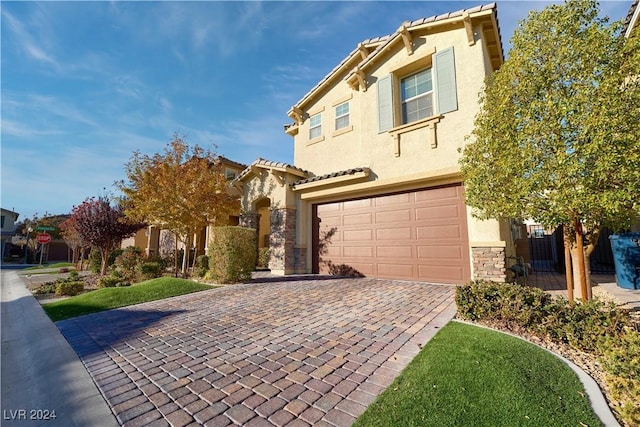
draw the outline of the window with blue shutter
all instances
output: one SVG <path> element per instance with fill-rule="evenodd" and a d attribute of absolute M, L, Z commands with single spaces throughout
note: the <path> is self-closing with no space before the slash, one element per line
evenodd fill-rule
<path fill-rule="evenodd" d="M 455 67 L 454 54 L 453 46 L 434 54 L 433 59 L 434 78 L 436 89 L 436 103 L 437 113 L 444 114 L 458 109 L 457 101 Z"/>
<path fill-rule="evenodd" d="M 387 76 L 380 78 L 377 83 L 378 109 L 378 116 L 379 132 L 383 132 L 391 129 L 394 125 L 393 87 L 393 80 L 392 75 L 387 75 Z"/>

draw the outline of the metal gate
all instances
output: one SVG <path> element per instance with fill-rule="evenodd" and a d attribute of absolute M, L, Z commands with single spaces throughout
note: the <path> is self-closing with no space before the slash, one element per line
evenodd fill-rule
<path fill-rule="evenodd" d="M 563 235 L 561 226 L 553 231 L 551 231 L 540 225 L 529 225 L 527 228 L 529 239 L 529 248 L 531 261 L 531 265 L 534 271 L 547 272 L 557 272 L 564 273 L 565 269 L 564 260 L 564 256 Z M 615 274 L 615 269 L 613 259 L 613 255 L 609 238 L 613 231 L 605 228 L 601 232 L 596 246 L 590 257 L 590 269 L 592 274 Z"/>

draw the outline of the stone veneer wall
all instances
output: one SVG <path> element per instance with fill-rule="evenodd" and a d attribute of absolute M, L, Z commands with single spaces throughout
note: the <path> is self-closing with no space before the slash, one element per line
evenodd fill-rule
<path fill-rule="evenodd" d="M 291 208 L 283 208 L 279 209 L 273 209 L 271 213 L 271 231 L 269 240 L 270 244 L 271 254 L 269 265 L 270 269 L 284 272 L 286 274 L 292 273 L 296 271 L 295 240 L 296 210 Z"/>
<path fill-rule="evenodd" d="M 259 214 L 256 212 L 246 212 L 241 214 L 239 220 L 239 224 L 241 227 L 258 229 L 259 219 Z"/>
<path fill-rule="evenodd" d="M 489 280 L 497 282 L 506 282 L 506 256 L 504 247 L 472 247 L 473 266 L 474 274 L 474 280 Z"/>

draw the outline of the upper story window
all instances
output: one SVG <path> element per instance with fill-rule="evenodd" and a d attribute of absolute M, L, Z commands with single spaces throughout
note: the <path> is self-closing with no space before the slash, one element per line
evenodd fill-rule
<path fill-rule="evenodd" d="M 4 228 L 5 221 L 5 217 L 3 214 L 0 218 L 1 224 L 0 222 L 0 227 L 3 228 Z"/>
<path fill-rule="evenodd" d="M 402 104 L 402 123 L 410 123 L 433 115 L 434 113 L 432 72 L 430 68 L 401 79 L 400 83 Z"/>
<path fill-rule="evenodd" d="M 429 117 L 434 117 L 458 110 L 454 47 L 440 50 L 429 57 L 419 59 L 397 69 L 386 75 L 379 77 L 376 84 L 377 94 L 378 130 L 384 132 L 409 123 L 428 121 Z"/>
<path fill-rule="evenodd" d="M 231 169 L 225 169 L 225 177 L 227 181 L 231 181 L 235 179 L 237 176 L 237 172 Z"/>
<path fill-rule="evenodd" d="M 335 131 L 349 126 L 350 119 L 349 118 L 349 102 L 345 102 L 340 104 L 335 107 Z"/>
<path fill-rule="evenodd" d="M 319 137 L 322 135 L 321 122 L 321 112 L 310 117 L 310 130 L 309 137 L 310 139 L 314 139 Z"/>

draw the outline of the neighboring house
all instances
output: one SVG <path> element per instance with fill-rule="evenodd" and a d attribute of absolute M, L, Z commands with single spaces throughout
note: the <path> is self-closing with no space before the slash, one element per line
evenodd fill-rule
<path fill-rule="evenodd" d="M 623 31 L 623 35 L 627 38 L 629 38 L 631 34 L 636 28 L 640 27 L 640 0 L 634 0 L 631 5 L 628 13 L 624 23 Z"/>
<path fill-rule="evenodd" d="M 176 250 L 184 249 L 184 244 L 178 241 L 176 246 L 176 240 L 174 235 L 169 231 L 156 226 L 150 226 L 140 230 L 133 236 L 122 241 L 121 248 L 126 248 L 131 246 L 135 246 L 141 249 L 148 256 L 160 255 L 165 256 L 172 253 Z M 218 156 L 216 160 L 216 165 L 220 166 L 228 182 L 232 182 L 247 166 L 247 165 L 236 162 L 222 156 Z M 208 246 L 210 230 L 213 225 L 202 229 L 199 233 L 195 235 L 192 241 L 194 246 L 197 250 L 197 254 L 204 254 Z M 229 217 L 226 225 L 239 225 L 239 212 Z M 240 196 L 238 192 L 231 187 L 231 191 Z"/>
<path fill-rule="evenodd" d="M 11 243 L 11 240 L 15 233 L 16 229 L 16 222 L 20 214 L 0 207 L 1 212 L 0 221 L 1 228 L 0 239 L 0 260 L 4 260 L 5 252 L 6 247 L 7 243 Z"/>
<path fill-rule="evenodd" d="M 233 184 L 243 191 L 241 225 L 258 228 L 260 246 L 269 245 L 271 250 L 270 269 L 277 274 L 308 273 L 348 273 L 372 277 L 453 283 L 463 283 L 473 278 L 505 280 L 505 256 L 514 254 L 514 243 L 509 222 L 480 221 L 472 217 L 464 202 L 464 188 L 458 162 L 460 151 L 472 130 L 474 117 L 479 110 L 478 95 L 482 90 L 484 79 L 500 67 L 504 59 L 495 3 L 405 23 L 393 34 L 363 41 L 323 79 L 297 102 L 287 114 L 294 122 L 285 126 L 285 132 L 294 138 L 294 165 L 258 159 L 241 173 Z"/>

